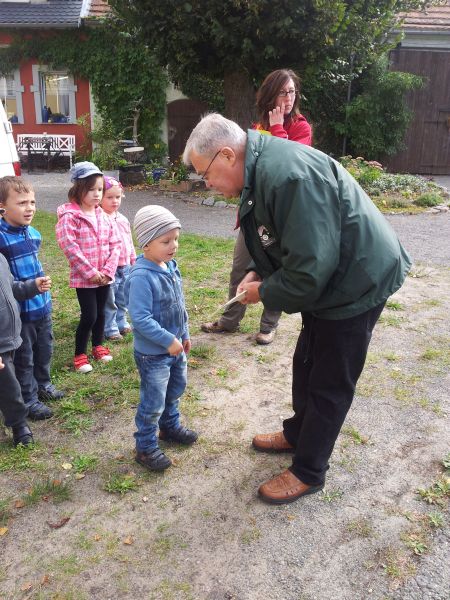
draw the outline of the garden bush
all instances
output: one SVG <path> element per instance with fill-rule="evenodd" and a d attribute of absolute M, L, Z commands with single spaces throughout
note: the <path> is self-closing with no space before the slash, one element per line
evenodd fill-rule
<path fill-rule="evenodd" d="M 413 200 L 413 204 L 423 207 L 431 207 L 436 206 L 443 203 L 443 199 L 438 193 L 434 192 L 429 192 L 419 196 L 419 197 Z"/>

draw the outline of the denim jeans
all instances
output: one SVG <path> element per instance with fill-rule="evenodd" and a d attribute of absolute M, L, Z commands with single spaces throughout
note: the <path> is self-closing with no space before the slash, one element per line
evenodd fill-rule
<path fill-rule="evenodd" d="M 130 266 L 126 265 L 117 267 L 115 277 L 115 281 L 109 287 L 109 292 L 105 306 L 105 327 L 104 332 L 107 337 L 119 334 L 119 332 L 129 327 L 126 315 L 127 311 L 127 306 L 125 301 L 124 290 L 125 282 L 130 270 Z"/>
<path fill-rule="evenodd" d="M 135 419 L 137 430 L 134 435 L 136 440 L 136 448 L 138 452 L 150 452 L 158 447 L 157 429 L 172 430 L 180 425 L 179 400 L 186 387 L 187 379 L 187 360 L 184 352 L 175 357 L 167 354 L 161 355 L 144 355 L 135 350 L 134 355 L 136 364 L 140 374 L 140 400 Z"/>
<path fill-rule="evenodd" d="M 23 322 L 21 331 L 22 345 L 16 350 L 14 360 L 15 372 L 21 388 L 23 400 L 27 408 L 32 407 L 38 400 L 38 388 L 46 388 L 51 384 L 50 375 L 50 368 L 53 346 L 52 318 L 50 314 L 45 317 L 36 321 L 28 322 Z"/>

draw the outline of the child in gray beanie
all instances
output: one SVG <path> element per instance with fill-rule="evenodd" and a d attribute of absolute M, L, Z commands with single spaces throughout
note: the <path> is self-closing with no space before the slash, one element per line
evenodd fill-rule
<path fill-rule="evenodd" d="M 174 257 L 178 248 L 178 242 L 181 224 L 173 214 L 162 206 L 148 205 L 139 210 L 134 219 L 134 229 L 139 246 L 144 250 L 132 267 L 125 285 L 125 296 L 128 300 L 128 308 L 134 331 L 134 356 L 141 380 L 140 389 L 140 400 L 135 419 L 137 430 L 135 434 L 136 446 L 136 461 L 151 470 L 161 471 L 168 468 L 173 462 L 160 450 L 157 435 L 159 428 L 159 439 L 189 445 L 194 443 L 198 436 L 196 432 L 183 426 L 180 421 L 179 400 L 185 389 L 187 381 L 187 363 L 186 356 L 191 347 L 181 277 Z"/>

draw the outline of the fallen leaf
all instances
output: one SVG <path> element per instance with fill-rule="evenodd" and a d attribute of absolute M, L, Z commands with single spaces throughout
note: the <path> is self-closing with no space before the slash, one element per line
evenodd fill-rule
<path fill-rule="evenodd" d="M 62 466 L 63 469 L 66 470 L 71 470 L 73 467 L 74 466 L 70 463 L 63 463 Z"/>
<path fill-rule="evenodd" d="M 132 536 L 128 536 L 123 540 L 123 544 L 127 545 L 131 545 L 135 542 L 134 541 L 132 537 Z"/>
<path fill-rule="evenodd" d="M 149 498 L 146 496 L 145 495 L 142 499 L 142 500 L 144 503 L 148 502 Z"/>
<path fill-rule="evenodd" d="M 95 534 L 94 536 L 94 540 L 97 541 L 98 541 L 102 538 L 101 537 L 99 534 Z"/>
<path fill-rule="evenodd" d="M 45 574 L 42 578 L 40 583 L 41 585 L 45 585 L 49 583 L 50 582 L 50 578 L 49 575 Z"/>
<path fill-rule="evenodd" d="M 60 486 L 62 482 L 60 479 L 53 479 L 52 484 L 55 486 Z"/>
<path fill-rule="evenodd" d="M 23 592 L 30 591 L 32 589 L 33 585 L 31 582 L 30 582 L 23 584 L 21 587 L 21 591 L 25 591 Z"/>
<path fill-rule="evenodd" d="M 55 523 L 49 523 L 51 522 L 47 521 L 48 526 L 54 529 L 58 529 L 64 526 L 70 519 L 70 517 L 63 517 L 61 520 Z"/>
<path fill-rule="evenodd" d="M 0 536 L 1 536 L 5 535 L 8 531 L 8 527 L 0 527 Z"/>
<path fill-rule="evenodd" d="M 84 479 L 85 478 L 85 474 L 83 473 L 76 473 L 75 475 L 75 479 L 78 480 Z"/>
<path fill-rule="evenodd" d="M 287 515 L 287 519 L 290 520 L 295 520 L 296 516 L 295 518 L 295 515 Z"/>
<path fill-rule="evenodd" d="M 25 506 L 25 502 L 21 499 L 19 499 L 15 501 L 14 506 L 15 508 L 19 509 L 24 507 Z"/>
<path fill-rule="evenodd" d="M 176 458 L 172 458 L 171 461 L 172 459 L 172 463 L 175 467 L 176 466 L 179 464 L 179 460 Z"/>

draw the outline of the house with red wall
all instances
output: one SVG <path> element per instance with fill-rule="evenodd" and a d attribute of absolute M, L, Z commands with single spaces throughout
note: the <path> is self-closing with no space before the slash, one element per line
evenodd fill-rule
<path fill-rule="evenodd" d="M 87 114 L 92 118 L 94 110 L 89 81 L 73 76 L 64 69 L 56 70 L 44 64 L 40 64 L 35 58 L 23 63 L 12 73 L 0 78 L 0 95 L 9 119 L 13 124 L 15 140 L 19 134 L 33 135 L 40 134 L 75 135 L 76 148 L 80 147 L 84 140 L 83 128 L 75 122 L 79 117 Z M 104 0 L 0 0 L 0 47 L 8 46 L 11 42 L 13 35 L 19 31 L 29 33 L 44 31 L 49 35 L 55 30 L 79 28 L 84 25 L 90 25 L 100 18 L 106 16 L 110 9 Z"/>

